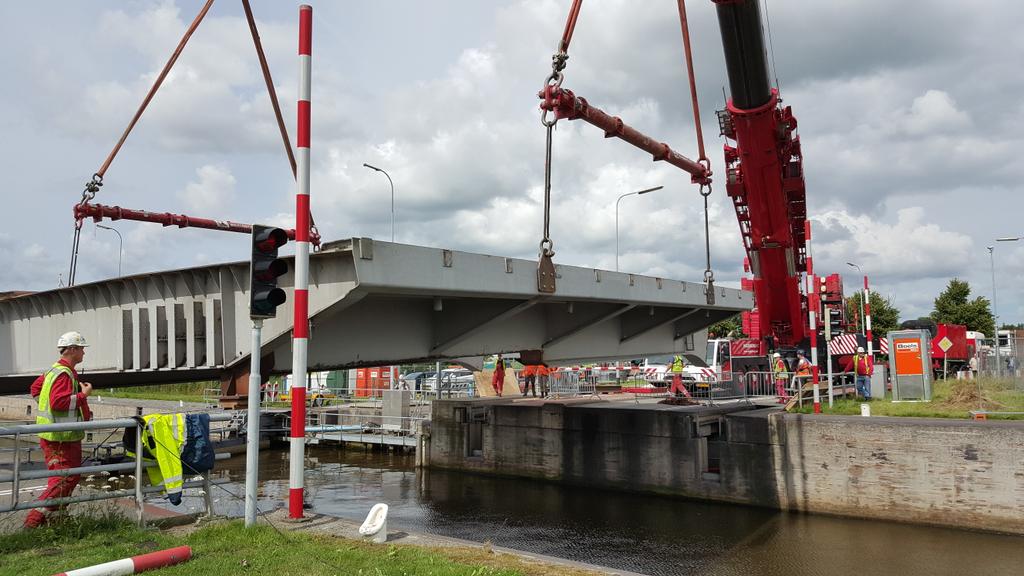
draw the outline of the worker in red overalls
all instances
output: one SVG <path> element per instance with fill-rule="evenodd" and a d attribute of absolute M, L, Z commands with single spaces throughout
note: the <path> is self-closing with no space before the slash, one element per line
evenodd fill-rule
<path fill-rule="evenodd" d="M 670 389 L 670 393 L 677 397 L 684 396 L 688 398 L 692 397 L 689 391 L 687 390 L 682 381 L 682 376 L 685 366 L 685 362 L 681 355 L 675 355 L 669 369 L 672 376 L 672 383 Z"/>
<path fill-rule="evenodd" d="M 36 424 L 48 424 L 86 421 L 92 419 L 86 398 L 92 394 L 92 384 L 79 381 L 75 367 L 83 361 L 86 341 L 79 332 L 67 332 L 58 339 L 57 346 L 61 357 L 47 372 L 36 379 L 30 389 L 32 396 L 39 398 Z M 44 432 L 38 434 L 47 467 L 50 471 L 79 467 L 82 463 L 82 451 L 81 442 L 84 437 L 84 431 L 65 431 L 61 432 Z M 39 500 L 70 497 L 81 477 L 77 475 L 61 477 L 50 477 L 45 491 L 40 495 Z M 24 524 L 25 528 L 35 528 L 44 524 L 48 518 L 45 512 L 34 508 L 27 516 Z M 47 512 L 57 511 L 58 506 L 45 507 Z"/>
<path fill-rule="evenodd" d="M 502 396 L 505 373 L 504 361 L 500 353 L 498 354 L 495 362 L 495 366 L 492 383 L 498 397 Z"/>
<path fill-rule="evenodd" d="M 773 354 L 772 372 L 774 373 L 776 392 L 780 402 L 784 403 L 786 398 L 786 386 L 788 379 L 788 369 L 780 353 L 777 352 Z"/>

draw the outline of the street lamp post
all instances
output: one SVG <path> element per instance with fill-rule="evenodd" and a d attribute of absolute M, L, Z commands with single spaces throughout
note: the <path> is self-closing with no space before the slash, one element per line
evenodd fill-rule
<path fill-rule="evenodd" d="M 619 223 L 618 213 L 619 203 L 624 197 L 632 195 L 642 195 L 662 189 L 664 187 L 660 185 L 655 187 L 620 195 L 617 200 L 615 206 L 615 235 L 616 243 L 615 266 L 615 270 L 619 272 L 619 244 L 618 221 Z"/>
<path fill-rule="evenodd" d="M 993 332 L 994 344 L 996 355 L 996 367 L 997 377 L 1001 376 L 1000 345 L 998 331 L 998 320 L 996 298 L 996 287 L 994 265 L 994 246 L 989 245 L 987 249 L 990 255 L 990 265 L 992 285 L 993 309 L 993 319 L 994 325 Z M 1018 240 L 1015 238 L 1001 238 L 996 241 L 1013 241 Z"/>
<path fill-rule="evenodd" d="M 867 278 L 868 277 L 864 276 L 865 290 L 865 294 L 862 294 L 861 298 L 860 307 L 860 321 L 862 330 L 862 334 L 866 335 L 865 312 L 865 300 L 867 288 Z M 863 275 L 860 267 L 856 264 L 847 261 L 847 265 L 857 269 L 859 273 Z"/>
<path fill-rule="evenodd" d="M 995 274 L 994 273 L 994 258 L 992 255 L 994 247 L 988 247 L 990 254 L 990 259 L 992 263 L 993 304 L 994 329 L 995 335 L 995 340 L 997 351 L 997 364 L 999 364 L 999 358 L 998 354 L 1000 349 L 998 315 L 996 309 Z M 1017 237 L 1008 237 L 996 238 L 997 242 L 1015 242 L 1024 239 L 1024 237 L 1019 236 Z M 1009 337 L 1008 338 L 1008 346 L 1010 346 Z M 1011 355 L 1013 352 L 1011 348 Z"/>
<path fill-rule="evenodd" d="M 122 273 L 122 265 L 123 243 L 123 239 L 121 233 L 117 230 L 111 227 L 105 226 L 100 224 L 96 224 L 96 227 L 99 228 L 112 231 L 118 236 L 119 240 L 119 251 L 118 272 L 118 276 L 121 277 Z"/>
<path fill-rule="evenodd" d="M 395 222 L 394 199 L 394 186 L 392 180 L 386 171 L 380 168 L 364 163 L 363 166 L 384 174 L 387 178 L 391 187 L 391 241 L 395 242 Z"/>

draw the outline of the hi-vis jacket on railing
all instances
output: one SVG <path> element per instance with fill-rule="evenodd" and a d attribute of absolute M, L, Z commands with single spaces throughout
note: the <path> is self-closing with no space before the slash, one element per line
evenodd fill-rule
<path fill-rule="evenodd" d="M 143 422 L 142 439 L 144 460 L 157 463 L 156 467 L 146 468 L 152 486 L 162 486 L 170 502 L 175 505 L 180 504 L 184 479 L 183 473 L 195 474 L 209 471 L 213 467 L 214 455 L 209 439 L 209 414 L 187 414 L 154 414 L 141 417 Z M 124 438 L 126 454 L 135 458 L 135 436 L 127 429 Z"/>

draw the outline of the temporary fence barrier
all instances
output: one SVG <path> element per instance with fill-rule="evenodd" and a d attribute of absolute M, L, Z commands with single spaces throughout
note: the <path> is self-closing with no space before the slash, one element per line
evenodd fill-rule
<path fill-rule="evenodd" d="M 159 486 L 143 487 L 143 469 L 158 465 L 142 461 L 142 450 L 138 450 L 133 462 L 84 466 L 59 470 L 22 470 L 20 452 L 15 449 L 12 473 L 0 476 L 0 482 L 11 482 L 11 500 L 8 506 L 0 508 L 0 513 L 117 498 L 134 498 L 137 506 L 137 520 L 140 526 L 144 524 L 143 510 L 146 495 L 163 492 L 163 488 Z M 22 481 L 67 476 L 109 473 L 134 470 L 134 490 L 111 490 L 70 497 L 54 498 L 44 500 L 20 501 Z M 142 446 L 141 429 L 135 419 L 124 418 L 50 424 L 28 424 L 0 427 L 0 437 L 12 437 L 17 448 L 22 437 L 47 432 L 112 430 L 135 428 L 135 446 Z M 203 488 L 207 515 L 213 515 L 212 505 L 211 486 L 228 481 L 214 481 L 207 474 L 195 476 L 191 481 L 184 482 L 182 488 Z M 211 422 L 230 421 L 234 415 L 230 412 L 210 413 Z M 225 459 L 231 455 L 217 453 L 216 459 Z"/>

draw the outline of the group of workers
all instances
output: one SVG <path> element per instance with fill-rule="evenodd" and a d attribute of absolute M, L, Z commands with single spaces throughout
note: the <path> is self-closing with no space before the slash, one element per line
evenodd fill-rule
<path fill-rule="evenodd" d="M 866 354 L 863 347 L 858 347 L 852 361 L 852 368 L 855 374 L 855 381 L 857 393 L 865 400 L 871 400 L 871 377 L 873 373 L 873 362 L 871 356 Z M 776 352 L 773 355 L 772 370 L 775 379 L 776 393 L 782 403 L 787 398 L 786 387 L 791 374 L 785 361 L 780 353 Z M 801 385 L 811 379 L 814 375 L 812 365 L 803 352 L 799 351 L 797 355 L 796 369 L 792 374 Z"/>
<path fill-rule="evenodd" d="M 540 397 L 545 398 L 548 394 L 548 375 L 553 371 L 544 364 L 538 364 L 534 365 L 525 365 L 520 373 L 524 378 L 524 383 L 522 391 L 523 398 L 529 395 L 537 398 L 537 384 L 540 383 L 541 389 Z M 503 396 L 503 392 L 505 376 L 505 365 L 502 356 L 499 354 L 496 359 L 494 373 L 493 371 L 492 382 L 496 395 L 499 397 Z"/>

